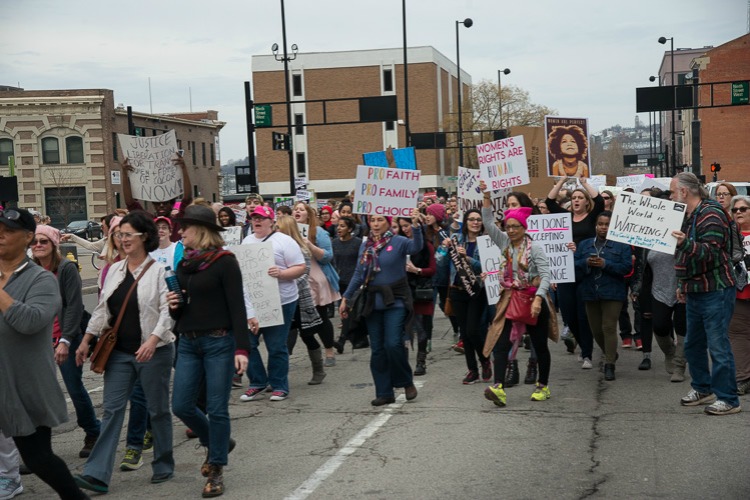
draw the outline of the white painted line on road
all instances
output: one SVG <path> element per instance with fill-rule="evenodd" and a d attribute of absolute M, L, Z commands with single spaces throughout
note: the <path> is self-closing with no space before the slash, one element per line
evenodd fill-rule
<path fill-rule="evenodd" d="M 327 461 L 291 494 L 284 499 L 287 500 L 304 500 L 310 495 L 329 477 L 343 464 L 348 457 L 354 453 L 388 421 L 393 415 L 395 410 L 400 409 L 406 402 L 405 395 L 402 394 L 397 397 L 396 402 L 388 406 L 376 417 L 371 421 L 332 457 Z M 421 388 L 425 383 L 421 381 L 415 381 L 414 383 L 417 388 Z"/>
<path fill-rule="evenodd" d="M 89 394 L 103 391 L 103 386 L 99 386 L 97 387 L 92 389 L 86 392 L 90 393 Z M 70 398 L 66 398 L 66 403 L 72 403 L 72 399 Z"/>

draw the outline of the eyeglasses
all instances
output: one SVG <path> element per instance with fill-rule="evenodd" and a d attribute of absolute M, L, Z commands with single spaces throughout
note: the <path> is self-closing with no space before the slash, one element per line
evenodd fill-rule
<path fill-rule="evenodd" d="M 732 195 L 728 192 L 723 192 L 721 193 L 717 193 L 716 196 L 720 198 L 728 197 Z"/>
<path fill-rule="evenodd" d="M 9 209 L 7 210 L 0 210 L 0 217 L 3 217 L 9 220 L 13 220 L 14 221 L 19 219 L 21 214 L 17 211 L 15 210 Z"/>
<path fill-rule="evenodd" d="M 114 234 L 114 237 L 120 240 L 129 240 L 133 238 L 138 236 L 142 236 L 144 234 L 141 232 L 134 233 L 124 232 L 118 232 Z"/>
<path fill-rule="evenodd" d="M 738 212 L 743 213 L 743 214 L 750 209 L 750 207 L 746 206 L 743 206 L 739 207 L 735 207 L 731 209 L 731 211 L 734 215 L 735 214 Z"/>
<path fill-rule="evenodd" d="M 51 242 L 50 241 L 49 239 L 35 239 L 32 241 L 33 245 L 46 245 Z"/>
<path fill-rule="evenodd" d="M 613 198 L 609 196 L 608 196 L 603 196 L 601 197 L 605 200 L 609 200 Z"/>
<path fill-rule="evenodd" d="M 523 226 L 515 224 L 510 224 L 512 225 L 505 225 L 506 231 L 514 231 L 519 230 L 523 228 Z"/>
<path fill-rule="evenodd" d="M 480 218 L 469 218 L 468 217 L 467 222 L 482 222 L 482 219 Z"/>

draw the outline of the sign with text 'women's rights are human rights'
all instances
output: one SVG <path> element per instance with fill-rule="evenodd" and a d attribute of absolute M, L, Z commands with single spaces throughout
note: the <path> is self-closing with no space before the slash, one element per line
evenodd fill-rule
<path fill-rule="evenodd" d="M 530 180 L 523 136 L 519 135 L 482 144 L 476 146 L 480 177 L 486 184 L 489 190 L 494 191 L 529 184 Z"/>
<path fill-rule="evenodd" d="M 410 217 L 413 209 L 417 206 L 419 193 L 420 179 L 420 171 L 370 166 L 358 166 L 353 204 L 354 208 L 353 212 L 358 214 L 387 216 L 391 217 Z"/>

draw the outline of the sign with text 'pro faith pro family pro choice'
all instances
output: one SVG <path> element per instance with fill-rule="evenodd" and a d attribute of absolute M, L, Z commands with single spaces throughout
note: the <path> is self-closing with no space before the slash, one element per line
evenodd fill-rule
<path fill-rule="evenodd" d="M 493 191 L 529 184 L 530 180 L 523 136 L 519 135 L 482 144 L 476 146 L 478 162 L 479 162 L 480 178 L 485 181 L 488 190 Z"/>
<path fill-rule="evenodd" d="M 420 171 L 369 166 L 358 166 L 355 188 L 353 213 L 360 214 L 399 217 L 410 217 L 413 209 L 417 206 L 419 193 Z"/>

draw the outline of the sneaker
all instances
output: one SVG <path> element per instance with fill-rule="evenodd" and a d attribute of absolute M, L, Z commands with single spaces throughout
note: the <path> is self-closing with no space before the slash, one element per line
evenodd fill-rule
<path fill-rule="evenodd" d="M 465 385 L 470 385 L 475 383 L 479 380 L 479 376 L 477 372 L 475 371 L 469 370 L 462 382 Z"/>
<path fill-rule="evenodd" d="M 750 392 L 750 379 L 746 380 L 737 384 L 737 394 L 740 395 L 744 395 Z"/>
<path fill-rule="evenodd" d="M 543 401 L 551 398 L 551 394 L 548 386 L 543 386 L 537 383 L 535 391 L 532 394 L 530 399 L 533 401 Z"/>
<path fill-rule="evenodd" d="M 241 394 L 240 400 L 245 402 L 257 400 L 261 398 L 265 388 L 249 388 L 242 396 Z"/>
<path fill-rule="evenodd" d="M 484 382 L 488 382 L 492 377 L 492 365 L 489 359 L 488 359 L 481 363 L 482 367 L 481 376 L 482 374 L 482 381 Z"/>
<path fill-rule="evenodd" d="M 592 363 L 590 358 L 583 358 L 582 367 L 582 369 L 592 369 L 593 367 Z"/>
<path fill-rule="evenodd" d="M 570 328 L 566 325 L 565 325 L 561 333 L 561 338 L 564 339 L 568 338 L 572 336 L 570 330 Z"/>
<path fill-rule="evenodd" d="M 198 438 L 198 435 L 193 430 L 188 428 L 188 429 L 185 430 L 186 437 L 189 439 L 193 439 Z"/>
<path fill-rule="evenodd" d="M 651 362 L 650 358 L 643 358 L 641 362 L 638 367 L 638 370 L 643 370 L 641 371 L 650 370 L 651 368 Z"/>
<path fill-rule="evenodd" d="M 125 455 L 121 463 L 120 468 L 121 471 L 128 471 L 137 470 L 141 468 L 143 464 L 141 451 L 131 448 L 127 448 L 125 454 Z"/>
<path fill-rule="evenodd" d="M 638 339 L 636 339 L 635 342 L 635 348 L 640 351 L 643 349 L 642 340 Z"/>
<path fill-rule="evenodd" d="M 91 476 L 85 475 L 75 475 L 74 480 L 78 487 L 84 489 L 101 493 L 108 493 L 108 485 L 105 483 Z"/>
<path fill-rule="evenodd" d="M 243 387 L 242 376 L 243 375 L 234 375 L 232 379 L 232 387 L 235 388 L 239 388 Z"/>
<path fill-rule="evenodd" d="M 20 480 L 15 480 L 8 477 L 0 477 L 0 499 L 11 499 L 23 492 L 23 487 Z"/>
<path fill-rule="evenodd" d="M 274 391 L 269 399 L 271 401 L 282 401 L 288 398 L 288 393 L 283 391 Z"/>
<path fill-rule="evenodd" d="M 79 455 L 80 458 L 88 458 L 99 436 L 92 436 L 86 435 L 83 448 L 80 450 Z M 2 497 L 0 495 L 0 500 Z"/>
<path fill-rule="evenodd" d="M 498 383 L 487 387 L 484 392 L 485 399 L 492 401 L 496 406 L 500 407 L 504 407 L 506 404 L 506 394 L 502 387 L 502 384 Z"/>
<path fill-rule="evenodd" d="M 710 393 L 701 393 L 693 389 L 691 389 L 689 393 L 684 397 L 680 401 L 681 405 L 686 406 L 695 406 L 707 404 L 711 403 L 715 398 L 714 394 Z"/>
<path fill-rule="evenodd" d="M 334 357 L 325 357 L 324 366 L 325 367 L 332 367 L 336 365 L 336 358 Z"/>
<path fill-rule="evenodd" d="M 145 435 L 144 436 L 143 444 L 142 453 L 146 453 L 153 452 L 153 447 L 154 445 L 153 440 L 153 436 L 151 432 L 152 431 L 146 431 Z"/>
<path fill-rule="evenodd" d="M 459 340 L 457 343 L 452 346 L 452 349 L 457 352 L 463 354 L 464 352 L 464 347 L 463 340 Z"/>
<path fill-rule="evenodd" d="M 632 348 L 633 346 L 632 339 L 633 338 L 627 337 L 622 340 L 622 347 L 625 348 Z"/>
<path fill-rule="evenodd" d="M 719 416 L 732 414 L 741 412 L 741 408 L 739 405 L 733 406 L 726 402 L 721 400 L 717 400 L 712 404 L 704 408 L 704 413 L 711 415 L 717 415 Z"/>

